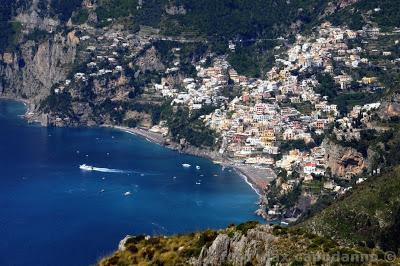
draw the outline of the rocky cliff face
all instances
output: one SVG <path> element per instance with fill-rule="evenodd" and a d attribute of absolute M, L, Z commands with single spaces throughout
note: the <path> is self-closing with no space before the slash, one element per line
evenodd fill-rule
<path fill-rule="evenodd" d="M 332 240 L 311 234 L 298 228 L 285 228 L 267 225 L 257 225 L 253 221 L 235 226 L 231 226 L 225 230 L 215 231 L 209 230 L 191 234 L 166 237 L 167 236 L 128 236 L 120 242 L 119 250 L 111 256 L 100 261 L 98 265 L 104 266 L 119 265 L 191 265 L 202 266 L 233 265 L 237 266 L 252 265 L 337 265 L 347 264 L 348 261 L 332 260 L 338 253 L 345 254 L 367 253 L 372 254 L 373 250 L 368 248 L 354 245 L 350 246 L 343 246 Z M 383 263 L 377 258 L 371 257 L 373 261 L 364 260 L 362 265 L 379 265 L 374 263 Z"/>
<path fill-rule="evenodd" d="M 139 68 L 142 72 L 149 71 L 164 71 L 165 67 L 161 61 L 159 57 L 155 48 L 151 47 L 150 49 L 147 49 L 141 57 L 139 57 L 135 63 Z"/>
<path fill-rule="evenodd" d="M 0 54 L 0 96 L 5 96 L 15 98 L 25 98 L 30 100 L 35 107 L 40 100 L 48 95 L 52 86 L 56 83 L 66 78 L 68 72 L 76 57 L 77 49 L 77 39 L 73 33 L 67 34 L 60 32 L 56 32 L 56 28 L 60 23 L 57 18 L 43 16 L 44 11 L 38 8 L 38 1 L 33 1 L 31 6 L 27 9 L 20 8 L 19 11 L 14 19 L 20 23 L 21 27 L 20 41 L 14 51 Z M 32 37 L 39 32 L 47 37 L 41 38 Z"/>
<path fill-rule="evenodd" d="M 386 119 L 400 116 L 400 94 L 396 94 L 398 93 L 394 94 L 388 99 L 384 101 L 382 101 L 382 105 L 381 105 L 378 113 L 381 119 Z"/>
<path fill-rule="evenodd" d="M 327 152 L 325 158 L 327 165 L 331 170 L 332 174 L 339 177 L 349 177 L 354 176 L 360 174 L 364 169 L 368 168 L 368 159 L 364 158 L 362 154 L 356 150 L 350 147 L 344 147 L 337 144 L 331 141 L 326 139 L 322 145 Z"/>
<path fill-rule="evenodd" d="M 256 228 L 256 229 L 249 229 L 245 235 L 240 232 L 235 232 L 232 237 L 225 234 L 219 234 L 209 247 L 203 247 L 203 248 L 198 259 L 191 261 L 195 265 L 245 265 L 250 262 L 256 262 L 257 265 L 265 265 L 273 259 L 274 255 L 272 254 L 279 254 L 276 245 L 279 241 L 278 237 L 274 236 L 272 233 L 272 227 L 264 225 Z"/>
<path fill-rule="evenodd" d="M 0 85 L 0 94 L 7 96 L 27 98 L 35 100 L 40 100 L 49 94 L 51 86 L 65 78 L 71 65 L 74 61 L 76 54 L 76 45 L 67 38 L 59 34 L 55 34 L 52 38 L 39 43 L 32 41 L 28 41 L 20 46 L 19 50 L 13 53 L 4 53 L 2 61 L 0 65 L 0 75 L 2 78 Z"/>

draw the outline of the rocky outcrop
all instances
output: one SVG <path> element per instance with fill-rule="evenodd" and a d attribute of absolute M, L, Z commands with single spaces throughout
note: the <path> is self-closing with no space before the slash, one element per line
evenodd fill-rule
<path fill-rule="evenodd" d="M 362 154 L 353 148 L 349 147 L 344 147 L 329 140 L 325 140 L 322 145 L 325 149 L 326 153 L 325 157 L 326 165 L 331 169 L 331 173 L 336 176 L 346 178 L 360 174 L 365 169 L 368 167 L 368 159 L 364 158 Z"/>
<path fill-rule="evenodd" d="M 167 14 L 172 15 L 185 15 L 187 12 L 184 6 L 168 5 L 170 6 L 166 6 L 165 10 Z"/>
<path fill-rule="evenodd" d="M 60 24 L 59 20 L 53 18 L 40 16 L 38 12 L 41 12 L 32 8 L 30 12 L 25 12 L 21 13 L 16 16 L 15 20 L 21 23 L 23 27 L 27 30 L 31 30 L 38 29 L 44 30 L 50 32 L 54 31 Z"/>
<path fill-rule="evenodd" d="M 38 0 L 29 1 L 15 0 L 13 7 L 12 16 L 12 21 L 19 23 L 21 29 L 17 36 L 14 50 L 8 49 L 6 52 L 0 53 L 0 96 L 4 96 L 12 98 L 28 99 L 31 104 L 29 110 L 35 109 L 40 101 L 50 93 L 50 88 L 56 83 L 65 79 L 70 69 L 72 64 L 75 60 L 79 41 L 74 32 L 64 33 L 69 30 L 60 21 L 52 9 L 50 0 L 36 1 Z"/>
<path fill-rule="evenodd" d="M 146 71 L 161 71 L 165 70 L 165 67 L 161 61 L 157 53 L 157 50 L 153 47 L 152 47 L 145 51 L 143 55 L 138 58 L 135 63 L 143 73 Z"/>
<path fill-rule="evenodd" d="M 265 265 L 273 258 L 273 254 L 276 254 L 276 243 L 279 239 L 272 234 L 272 227 L 268 225 L 261 225 L 256 228 L 248 230 L 246 234 L 242 234 L 241 232 L 235 232 L 233 236 L 229 236 L 226 234 L 219 234 L 210 246 L 211 247 L 203 247 L 203 248 L 198 259 L 193 262 L 194 265 L 248 265 L 245 263 L 256 262 L 256 265 Z"/>
<path fill-rule="evenodd" d="M 379 115 L 381 119 L 386 119 L 400 116 L 400 94 L 393 94 L 389 99 L 382 101 L 382 103 L 378 111 L 378 115 Z"/>
<path fill-rule="evenodd" d="M 21 44 L 18 50 L 12 53 L 4 53 L 0 62 L 0 95 L 18 98 L 28 98 L 37 104 L 39 101 L 48 95 L 52 86 L 56 83 L 65 79 L 69 71 L 70 67 L 75 60 L 78 41 L 73 32 L 65 36 L 61 34 L 55 34 L 50 38 L 37 44 L 35 41 L 29 40 Z"/>
<path fill-rule="evenodd" d="M 126 245 L 129 240 L 130 239 L 134 236 L 128 235 L 126 237 L 125 235 L 125 239 L 124 237 L 119 243 L 118 248 L 119 251 L 125 251 L 126 249 Z"/>

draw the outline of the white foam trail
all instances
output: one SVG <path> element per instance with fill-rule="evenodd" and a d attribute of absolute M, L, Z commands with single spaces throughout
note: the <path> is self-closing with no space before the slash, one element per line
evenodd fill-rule
<path fill-rule="evenodd" d="M 123 130 L 123 132 L 133 135 L 137 136 L 137 134 L 133 132 L 125 130 Z"/>
<path fill-rule="evenodd" d="M 127 171 L 116 169 L 102 168 L 96 167 L 92 167 L 92 171 L 94 171 L 106 173 L 129 173 L 129 171 Z"/>
<path fill-rule="evenodd" d="M 80 169 L 81 169 L 85 171 L 93 171 L 107 173 L 116 173 L 131 174 L 129 173 L 136 174 L 140 174 L 141 176 L 150 175 L 159 175 L 155 173 L 149 173 L 136 171 L 132 171 L 116 169 L 106 168 L 96 167 L 84 164 L 82 165 L 80 165 Z"/>

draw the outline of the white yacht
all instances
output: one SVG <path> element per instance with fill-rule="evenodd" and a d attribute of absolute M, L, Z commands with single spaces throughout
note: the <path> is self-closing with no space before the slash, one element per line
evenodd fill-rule
<path fill-rule="evenodd" d="M 82 170 L 89 171 L 93 171 L 93 166 L 85 165 L 87 164 L 83 164 L 78 167 Z"/>

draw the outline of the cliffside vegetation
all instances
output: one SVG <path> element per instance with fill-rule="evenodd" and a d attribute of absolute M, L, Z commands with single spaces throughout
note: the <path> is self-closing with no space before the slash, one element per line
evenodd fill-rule
<path fill-rule="evenodd" d="M 62 0 L 51 0 L 50 2 L 50 6 L 53 12 L 58 16 L 60 20 L 64 22 L 69 20 L 73 12 L 74 11 L 81 6 L 82 2 L 82 0 L 70 0 L 66 1 Z"/>
<path fill-rule="evenodd" d="M 139 25 L 151 26 L 160 29 L 161 33 L 168 36 L 200 37 L 208 40 L 212 50 L 218 54 L 228 53 L 228 41 L 233 40 L 237 46 L 237 51 L 230 55 L 230 61 L 240 74 L 245 74 L 251 76 L 258 76 L 270 67 L 274 59 L 269 52 L 276 44 L 276 38 L 287 35 L 291 27 L 298 30 L 304 25 L 316 20 L 327 6 L 327 1 L 312 0 L 304 1 L 295 1 L 259 0 L 252 1 L 226 0 L 219 1 L 207 0 L 194 1 L 186 0 L 161 0 L 143 1 L 141 7 L 137 8 L 138 1 L 121 0 L 115 1 L 101 0 L 96 11 L 100 24 L 105 25 L 111 22 L 107 19 L 119 19 L 128 27 L 138 29 Z M 179 11 L 166 11 L 174 8 Z"/>
<path fill-rule="evenodd" d="M 300 226 L 310 231 L 348 243 L 357 243 L 371 248 L 372 247 L 378 246 L 385 250 L 397 252 L 400 247 L 400 239 L 398 238 L 400 231 L 399 216 L 400 218 L 400 196 L 398 192 L 400 189 L 400 167 L 395 167 L 394 169 L 382 175 L 371 178 L 355 188 L 352 192 L 327 208 L 304 222 Z"/>
<path fill-rule="evenodd" d="M 395 0 L 361 0 L 339 12 L 338 12 L 331 16 L 330 20 L 336 25 L 343 24 L 347 24 L 351 28 L 357 30 L 361 29 L 366 23 L 370 22 L 375 23 L 384 29 L 396 27 L 400 26 L 400 19 L 399 15 L 400 9 L 400 5 L 399 1 Z"/>
<path fill-rule="evenodd" d="M 0 3 L 1 8 L 0 9 L 0 53 L 6 50 L 10 51 L 14 50 L 17 43 L 18 35 L 21 29 L 21 25 L 17 22 L 11 21 L 12 16 L 15 5 L 15 1 L 11 0 L 1 0 Z"/>
<path fill-rule="evenodd" d="M 231 225 L 226 229 L 217 231 L 211 230 L 184 235 L 180 235 L 168 237 L 159 236 L 151 237 L 140 236 L 127 238 L 124 244 L 120 245 L 120 250 L 108 257 L 101 260 L 98 265 L 102 266 L 123 265 L 345 265 L 389 265 L 384 260 L 384 253 L 378 249 L 355 245 L 341 245 L 334 241 L 323 237 L 308 233 L 304 230 L 277 226 L 259 225 L 255 221 L 237 225 Z"/>

